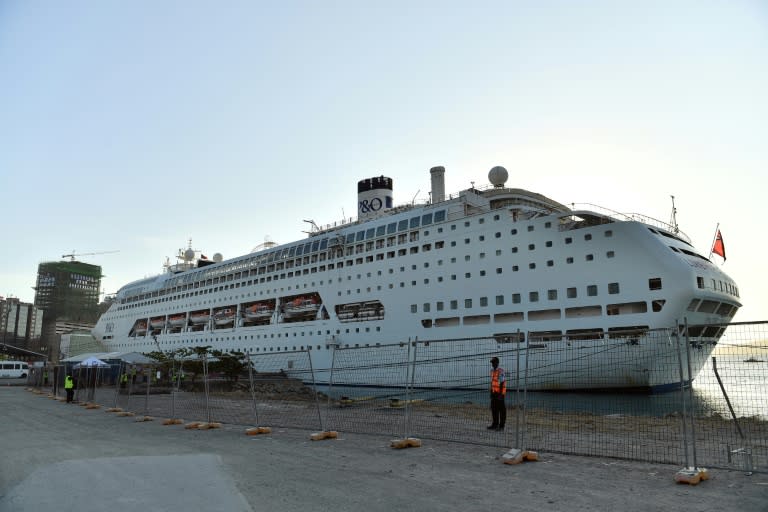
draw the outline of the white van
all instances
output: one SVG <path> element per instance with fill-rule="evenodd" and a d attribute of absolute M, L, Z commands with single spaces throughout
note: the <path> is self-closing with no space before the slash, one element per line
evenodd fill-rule
<path fill-rule="evenodd" d="M 26 378 L 29 372 L 29 368 L 27 362 L 17 361 L 10 361 L 0 360 L 0 378 Z"/>

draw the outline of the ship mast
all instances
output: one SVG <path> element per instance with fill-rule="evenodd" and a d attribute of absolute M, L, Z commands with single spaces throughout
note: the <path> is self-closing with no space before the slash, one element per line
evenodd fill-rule
<path fill-rule="evenodd" d="M 674 195 L 671 195 L 672 205 L 672 209 L 670 221 L 670 224 L 672 228 L 673 233 L 678 234 L 679 232 L 679 228 L 677 223 L 676 214 L 675 199 Z"/>

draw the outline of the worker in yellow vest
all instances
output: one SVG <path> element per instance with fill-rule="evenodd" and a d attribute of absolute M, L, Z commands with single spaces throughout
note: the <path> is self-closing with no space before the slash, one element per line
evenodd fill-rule
<path fill-rule="evenodd" d="M 66 402 L 70 404 L 73 400 L 74 392 L 74 381 L 71 375 L 67 374 L 65 378 L 64 384 L 64 388 L 66 393 Z"/>
<path fill-rule="evenodd" d="M 506 382 L 504 369 L 499 366 L 499 358 L 493 357 L 490 361 L 492 366 L 492 370 L 490 375 L 491 379 L 491 390 L 490 397 L 492 417 L 492 424 L 486 428 L 489 430 L 503 430 L 505 426 L 506 416 L 506 407 L 505 403 L 506 387 Z"/>

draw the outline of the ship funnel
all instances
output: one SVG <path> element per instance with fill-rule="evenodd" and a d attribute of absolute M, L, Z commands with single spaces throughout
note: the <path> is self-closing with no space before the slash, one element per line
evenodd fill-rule
<path fill-rule="evenodd" d="M 358 181 L 358 220 L 364 220 L 374 218 L 380 213 L 393 208 L 393 202 L 392 191 L 393 183 L 391 178 L 381 176 Z"/>
<path fill-rule="evenodd" d="M 444 178 L 445 168 L 442 166 L 438 166 L 430 168 L 431 180 L 431 200 L 433 204 L 444 201 L 445 197 L 445 187 Z"/>

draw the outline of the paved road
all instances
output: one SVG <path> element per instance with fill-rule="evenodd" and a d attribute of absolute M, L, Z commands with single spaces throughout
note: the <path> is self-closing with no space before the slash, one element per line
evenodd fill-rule
<path fill-rule="evenodd" d="M 31 393 L 20 387 L 0 387 L 0 512 L 53 511 L 59 512 L 134 511 L 325 511 L 450 511 L 487 510 L 556 511 L 621 510 L 627 512 L 684 511 L 768 511 L 768 475 L 713 470 L 711 479 L 695 487 L 673 483 L 676 467 L 613 460 L 540 454 L 542 460 L 514 466 L 502 465 L 499 459 L 503 452 L 491 447 L 424 441 L 423 447 L 400 450 L 389 449 L 389 438 L 342 434 L 338 440 L 311 442 L 307 431 L 278 430 L 267 436 L 245 436 L 243 427 L 231 426 L 205 431 L 186 430 L 181 426 L 162 426 L 159 421 L 146 422 L 63 403 Z"/>

